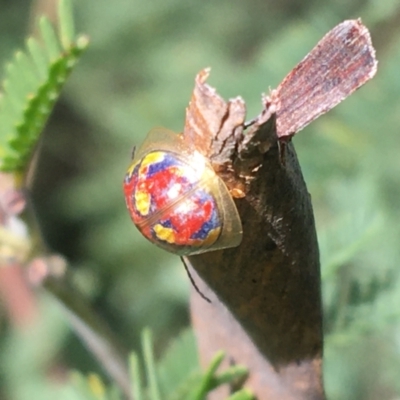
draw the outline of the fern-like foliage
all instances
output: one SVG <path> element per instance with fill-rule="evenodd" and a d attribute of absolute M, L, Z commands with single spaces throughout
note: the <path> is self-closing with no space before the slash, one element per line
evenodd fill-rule
<path fill-rule="evenodd" d="M 204 400 L 209 392 L 223 384 L 238 384 L 247 374 L 246 368 L 239 366 L 233 366 L 220 373 L 216 373 L 224 357 L 222 352 L 217 353 L 205 372 L 201 372 L 197 359 L 195 339 L 192 331 L 188 330 L 182 333 L 174 342 L 160 360 L 156 362 L 154 357 L 151 333 L 148 329 L 143 331 L 142 338 L 142 349 L 144 362 L 143 375 L 137 353 L 132 353 L 129 361 L 132 380 L 132 390 L 128 397 L 137 400 Z M 86 377 L 74 371 L 72 375 L 72 382 L 76 390 L 76 399 L 89 400 L 119 400 L 123 398 L 114 387 L 109 388 L 97 375 L 91 374 Z M 240 389 L 227 398 L 227 400 L 253 400 L 254 396 L 247 389 Z"/>
<path fill-rule="evenodd" d="M 192 331 L 187 331 L 177 338 L 170 348 L 159 362 L 155 363 L 152 348 L 151 332 L 145 329 L 142 336 L 142 341 L 147 385 L 143 385 L 137 355 L 133 354 L 131 360 L 131 366 L 134 396 L 135 400 L 201 400 L 206 399 L 207 394 L 218 386 L 227 383 L 236 383 L 244 378 L 247 374 L 247 370 L 240 366 L 233 366 L 220 373 L 216 373 L 224 358 L 223 352 L 217 353 L 205 372 L 201 372 L 197 358 L 195 340 Z M 249 391 L 242 389 L 230 396 L 228 400 L 250 400 L 254 398 Z"/>
<path fill-rule="evenodd" d="M 66 80 L 88 43 L 87 38 L 83 36 L 75 37 L 71 3 L 70 0 L 59 0 L 59 23 L 57 34 L 47 18 L 41 17 L 39 24 L 41 40 L 31 37 L 27 39 L 25 51 L 19 51 L 15 54 L 14 58 L 6 67 L 2 93 L 0 99 L 0 170 L 8 172 L 22 172 L 26 169 L 33 150 L 38 142 L 39 137 Z"/>

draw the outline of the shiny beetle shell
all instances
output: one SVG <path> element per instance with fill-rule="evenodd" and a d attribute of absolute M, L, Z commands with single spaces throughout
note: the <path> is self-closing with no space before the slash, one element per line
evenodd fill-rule
<path fill-rule="evenodd" d="M 166 250 L 179 255 L 189 255 L 238 246 L 242 239 L 242 225 L 235 204 L 224 182 L 219 178 L 206 158 L 196 150 L 188 149 L 181 136 L 162 127 L 151 130 L 143 144 L 136 152 L 124 180 L 124 191 L 127 208 L 133 221 L 141 233 L 153 243 Z"/>

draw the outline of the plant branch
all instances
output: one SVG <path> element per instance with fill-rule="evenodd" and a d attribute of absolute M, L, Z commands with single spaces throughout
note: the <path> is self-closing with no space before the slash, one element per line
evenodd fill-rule
<path fill-rule="evenodd" d="M 131 385 L 127 364 L 128 354 L 120 345 L 117 339 L 106 323 L 99 316 L 89 305 L 87 301 L 68 283 L 67 274 L 67 266 L 65 260 L 58 256 L 53 256 L 37 258 L 30 263 L 29 268 L 29 273 L 31 280 L 41 284 L 55 299 L 59 304 L 61 310 L 71 325 L 72 328 L 88 349 L 95 357 L 108 375 L 116 382 L 127 399 L 132 400 Z"/>
<path fill-rule="evenodd" d="M 245 105 L 241 97 L 225 102 L 206 82 L 209 71 L 205 70 L 198 75 L 186 117 L 184 140 L 195 145 L 209 159 L 234 195 L 243 226 L 243 243 L 236 248 L 187 257 L 185 261 L 200 290 L 212 303 L 208 303 L 195 293 L 192 297 L 192 317 L 198 340 L 202 362 L 206 365 L 216 350 L 223 349 L 232 363 L 240 363 L 249 367 L 250 373 L 247 383 L 259 399 L 325 399 L 322 381 L 322 319 L 319 254 L 311 200 L 306 187 L 291 139 L 294 134 L 316 118 L 336 105 L 373 76 L 376 71 L 375 53 L 367 30 L 359 20 L 343 22 L 327 34 L 268 97 L 263 97 L 263 108 L 259 116 L 245 124 Z M 213 393 L 211 399 L 224 399 L 228 394 L 227 390 Z"/>

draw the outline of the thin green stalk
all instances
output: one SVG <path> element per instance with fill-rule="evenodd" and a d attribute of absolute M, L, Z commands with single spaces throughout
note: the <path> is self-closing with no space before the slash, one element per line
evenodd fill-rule
<path fill-rule="evenodd" d="M 142 346 L 144 354 L 145 367 L 148 380 L 148 385 L 150 392 L 151 396 L 151 400 L 161 400 L 161 398 L 157 380 L 155 364 L 154 356 L 153 352 L 152 335 L 150 330 L 147 327 L 142 334 Z"/>

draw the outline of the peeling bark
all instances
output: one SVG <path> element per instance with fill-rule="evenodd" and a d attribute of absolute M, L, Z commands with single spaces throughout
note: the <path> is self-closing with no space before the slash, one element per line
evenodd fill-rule
<path fill-rule="evenodd" d="M 225 102 L 206 82 L 209 70 L 201 71 L 197 77 L 194 91 L 187 112 L 183 138 L 209 158 L 214 168 L 225 181 L 235 200 L 243 225 L 243 242 L 239 247 L 185 258 L 197 286 L 213 303 L 208 303 L 195 292 L 192 296 L 191 310 L 202 362 L 207 365 L 216 350 L 223 349 L 227 355 L 226 362 L 245 364 L 249 369 L 249 377 L 246 383 L 259 399 L 325 399 L 322 381 L 322 350 L 323 346 L 319 256 L 312 205 L 290 137 L 320 115 L 333 107 L 372 77 L 376 70 L 375 55 L 367 29 L 357 20 L 344 22 L 330 31 L 269 97 L 263 97 L 263 108 L 259 116 L 249 123 L 245 124 L 245 105 L 241 97 Z M 209 397 L 214 400 L 225 398 L 230 388 L 221 388 Z"/>

